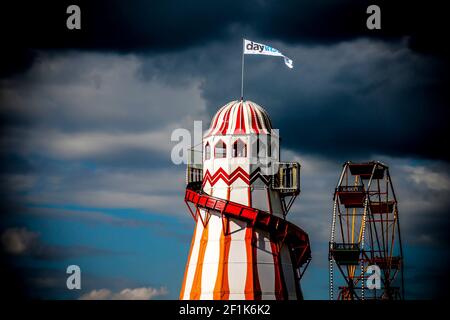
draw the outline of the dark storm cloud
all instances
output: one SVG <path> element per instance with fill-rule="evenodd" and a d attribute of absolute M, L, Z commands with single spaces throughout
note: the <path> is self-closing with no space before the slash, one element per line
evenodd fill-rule
<path fill-rule="evenodd" d="M 109 53 L 71 52 L 54 53 L 40 52 L 39 59 L 27 73 L 0 81 L 1 91 L 0 100 L 1 104 L 0 117 L 3 121 L 4 132 L 10 126 L 19 131 L 13 135 L 17 137 L 24 133 L 23 129 L 34 127 L 59 129 L 65 132 L 96 131 L 105 129 L 116 132 L 126 132 L 131 128 L 142 131 L 156 130 L 185 116 L 188 108 L 191 116 L 197 116 L 202 109 L 199 85 L 200 79 L 193 79 L 187 75 L 175 75 L 183 81 L 179 86 L 173 81 L 169 84 L 156 81 L 142 81 L 141 76 L 142 60 L 134 55 L 120 55 Z M 171 134 L 169 129 L 160 139 Z M 160 71 L 155 80 L 163 77 Z M 192 95 L 191 99 L 185 98 Z"/>
<path fill-rule="evenodd" d="M 358 0 L 336 1 L 331 0 L 313 1 L 267 1 L 263 0 L 215 2 L 205 1 L 150 1 L 140 0 L 128 1 L 126 5 L 119 0 L 79 1 L 41 1 L 37 4 L 26 4 L 21 1 L 5 5 L 3 21 L 11 30 L 18 31 L 37 47 L 58 48 L 66 48 L 107 49 L 124 51 L 146 49 L 156 50 L 177 49 L 212 41 L 231 35 L 230 31 L 237 26 L 248 27 L 252 33 L 262 36 L 285 40 L 294 43 L 301 41 L 308 41 L 312 43 L 333 43 L 361 36 L 373 35 L 367 31 L 365 24 L 367 15 L 366 8 L 371 4 L 377 4 L 382 8 L 383 28 L 374 35 L 380 37 L 388 37 L 409 35 L 419 36 L 430 31 L 437 33 L 445 31 L 437 27 L 443 26 L 441 5 L 436 1 L 432 1 L 425 6 L 409 1 L 364 1 Z M 79 33 L 68 31 L 65 27 L 65 10 L 69 4 L 79 4 L 82 9 L 84 29 Z M 434 38 L 434 34 L 427 34 L 427 42 Z M 422 38 L 414 43 L 421 43 Z"/>
<path fill-rule="evenodd" d="M 449 159 L 449 151 L 442 147 L 445 143 L 445 137 L 450 134 L 447 122 L 449 115 L 449 104 L 447 64 L 436 58 L 415 53 L 408 49 L 404 39 L 396 42 L 387 42 L 362 39 L 328 46 L 289 46 L 276 42 L 271 45 L 281 50 L 294 60 L 295 66 L 293 70 L 286 69 L 280 59 L 256 56 L 246 56 L 245 97 L 258 103 L 267 109 L 272 118 L 275 127 L 282 129 L 283 145 L 306 152 L 319 154 L 344 161 L 354 157 L 365 156 L 375 153 L 428 158 Z M 211 117 L 220 106 L 233 99 L 239 99 L 240 85 L 240 53 L 234 42 L 230 41 L 221 45 L 217 44 L 170 54 L 147 57 L 141 69 L 144 79 L 163 81 L 169 84 L 180 83 L 181 79 L 204 78 L 201 88 Z"/>
<path fill-rule="evenodd" d="M 448 64 L 444 58 L 442 10 L 434 3 L 425 6 L 404 1 L 378 2 L 382 9 L 382 31 L 368 31 L 365 26 L 367 1 L 345 1 L 297 2 L 255 1 L 216 3 L 166 1 L 162 2 L 132 1 L 125 6 L 119 1 L 81 1 L 83 26 L 81 31 L 69 31 L 64 27 L 66 2 L 30 4 L 27 10 L 20 10 L 19 4 L 8 4 L 3 13 L 8 12 L 3 22 L 16 31 L 6 35 L 6 43 L 21 44 L 48 50 L 45 55 L 30 49 L 23 53 L 4 51 L 8 56 L 6 75 L 10 75 L 17 61 L 20 72 L 31 66 L 32 56 L 37 57 L 33 71 L 27 78 L 20 78 L 19 83 L 9 82 L 2 89 L 19 88 L 12 98 L 4 93 L 0 97 L 3 104 L 15 110 L 11 102 L 24 101 L 29 93 L 47 92 L 58 97 L 64 108 L 35 98 L 28 102 L 36 112 L 0 112 L 0 120 L 3 126 L 51 125 L 65 131 L 76 131 L 82 128 L 105 128 L 126 131 L 130 128 L 156 128 L 181 115 L 180 98 L 165 102 L 157 94 L 165 89 L 155 86 L 152 95 L 143 96 L 137 89 L 140 81 L 164 83 L 171 89 L 197 82 L 211 117 L 221 104 L 239 98 L 240 39 L 244 35 L 252 39 L 271 43 L 294 59 L 296 67 L 291 73 L 272 58 L 247 57 L 246 80 L 246 97 L 260 103 L 269 110 L 276 127 L 283 128 L 284 146 L 344 160 L 371 152 L 429 158 L 450 159 L 449 151 L 443 148 L 444 138 L 450 134 L 447 123 L 449 115 Z M 80 50 L 136 53 L 139 59 L 133 61 L 129 54 L 123 57 L 131 64 L 124 64 L 112 53 L 79 59 L 76 63 L 67 65 L 64 59 L 51 59 L 52 55 L 58 57 L 62 48 Z M 133 72 L 128 73 L 128 86 L 105 80 L 101 73 L 109 61 L 116 59 L 115 63 L 135 72 L 140 79 L 134 79 Z M 124 93 L 112 99 L 108 88 L 113 84 Z M 126 108 L 110 109 L 113 104 L 122 101 Z M 21 13 L 19 20 L 13 19 L 15 11 Z M 71 85 L 75 88 L 69 92 L 62 89 Z M 87 89 L 78 92 L 79 82 Z M 49 58 L 54 61 L 50 64 L 41 63 Z M 105 156 L 109 163 L 117 157 Z M 138 118 L 133 112 L 142 114 Z"/>
<path fill-rule="evenodd" d="M 240 58 L 239 41 L 229 41 L 168 53 L 117 56 L 113 54 L 72 53 L 63 55 L 41 55 L 41 62 L 32 68 L 28 74 L 3 82 L 3 109 L 0 114 L 11 127 L 26 129 L 10 131 L 10 144 L 13 148 L 26 140 L 30 151 L 37 147 L 59 156 L 94 153 L 98 163 L 148 165 L 157 166 L 165 161 L 172 145 L 166 143 L 171 131 L 178 127 L 191 128 L 192 120 L 204 119 L 204 130 L 209 124 L 209 120 L 220 106 L 233 99 L 239 99 L 240 85 Z M 302 45 L 290 46 L 277 42 L 271 43 L 295 60 L 295 68 L 289 71 L 278 58 L 254 56 L 246 56 L 245 96 L 266 108 L 271 116 L 275 127 L 282 129 L 283 146 L 344 161 L 357 157 L 367 157 L 373 153 L 449 160 L 449 151 L 444 147 L 445 137 L 450 134 L 447 122 L 449 115 L 448 76 L 445 63 L 433 57 L 415 53 L 409 50 L 404 41 L 387 42 L 362 39 L 333 45 L 321 46 Z M 75 135 L 55 134 L 54 129 Z M 107 150 L 109 145 L 117 147 L 111 151 Z M 141 153 L 150 147 L 151 152 Z"/>
<path fill-rule="evenodd" d="M 252 91 L 255 95 L 255 99 L 270 99 L 274 123 L 286 129 L 283 142 L 289 147 L 312 152 L 325 154 L 343 160 L 373 153 L 381 153 L 396 156 L 414 156 L 449 160 L 450 153 L 443 147 L 446 138 L 450 133 L 447 120 L 449 116 L 449 99 L 446 86 L 448 75 L 438 68 L 443 66 L 430 59 L 422 58 L 396 45 L 373 44 L 372 50 L 364 51 L 365 44 L 360 45 L 356 43 L 342 50 L 337 47 L 335 61 L 318 59 L 302 68 L 303 59 L 299 58 L 299 74 L 290 73 L 279 77 L 272 73 L 273 81 L 264 81 L 263 71 L 252 78 L 258 91 Z M 270 92 L 285 92 L 282 100 L 276 96 L 268 97 Z"/>
<path fill-rule="evenodd" d="M 359 0 L 337 1 L 330 0 L 320 1 L 266 1 L 262 0 L 214 2 L 208 1 L 149 1 L 139 0 L 123 2 L 118 0 L 112 1 L 42 1 L 29 3 L 22 1 L 10 2 L 4 5 L 0 21 L 3 43 L 7 44 L 8 50 L 2 50 L 2 76 L 22 71 L 31 65 L 35 57 L 34 51 L 28 48 L 55 49 L 74 48 L 92 50 L 105 50 L 123 52 L 164 52 L 183 49 L 226 39 L 239 39 L 244 35 L 282 41 L 292 44 L 304 43 L 315 44 L 330 44 L 362 37 L 393 39 L 408 36 L 410 48 L 420 52 L 438 54 L 448 53 L 444 44 L 444 11 L 438 1 L 430 1 L 425 5 L 408 1 L 363 1 Z M 67 16 L 65 12 L 68 5 L 77 3 L 82 9 L 82 31 L 70 31 L 65 26 Z M 382 9 L 382 30 L 368 31 L 364 24 L 367 17 L 366 8 L 371 4 L 378 4 Z"/>
<path fill-rule="evenodd" d="M 245 97 L 264 106 L 282 135 L 283 160 L 299 160 L 302 164 L 302 195 L 290 217 L 310 233 L 316 264 L 326 263 L 326 252 L 319 247 L 328 241 L 332 193 L 343 161 L 387 158 L 385 162 L 398 168 L 393 170 L 402 208 L 402 225 L 407 245 L 448 245 L 448 165 L 436 168 L 437 176 L 430 171 L 432 161 L 420 165 L 420 158 L 450 159 L 444 138 L 449 135 L 448 65 L 444 58 L 444 32 L 439 27 L 445 20 L 438 17 L 445 12 L 429 2 L 426 7 L 403 1 L 381 3 L 383 31 L 368 32 L 365 28 L 365 1 L 264 2 L 262 1 L 228 2 L 224 4 L 162 1 L 77 1 L 82 7 L 83 30 L 77 33 L 65 30 L 65 10 L 69 2 L 23 4 L 19 2 L 5 4 L 1 11 L 0 28 L 8 31 L 3 40 L 11 49 L 0 52 L 3 64 L 0 97 L 0 167 L 3 200 L 2 215 L 20 212 L 12 205 L 75 205 L 84 208 L 136 208 L 149 213 L 188 217 L 182 198 L 184 186 L 184 166 L 175 167 L 170 161 L 170 132 L 181 127 L 192 129 L 193 120 L 209 120 L 219 107 L 231 100 L 240 98 L 241 36 L 275 46 L 294 60 L 295 68 L 288 70 L 279 58 L 246 55 Z M 26 253 L 37 259 L 67 259 L 60 247 L 46 247 L 41 244 Z M 42 218 L 81 221 L 85 216 L 64 212 L 41 212 Z M 91 219 L 99 223 L 120 224 L 120 220 L 92 214 Z M 83 255 L 87 248 L 77 247 L 68 250 L 75 256 Z M 177 236 L 160 227 L 161 235 Z M 434 9 L 437 15 L 431 20 L 428 16 Z"/>

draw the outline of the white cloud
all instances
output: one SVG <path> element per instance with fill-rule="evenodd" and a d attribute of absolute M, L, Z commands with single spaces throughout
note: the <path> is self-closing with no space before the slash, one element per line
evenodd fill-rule
<path fill-rule="evenodd" d="M 142 287 L 131 289 L 127 288 L 115 293 L 110 290 L 106 289 L 93 290 L 90 292 L 83 295 L 78 299 L 82 300 L 150 300 L 154 298 L 167 295 L 169 293 L 165 287 L 156 288 L 148 287 Z"/>
<path fill-rule="evenodd" d="M 201 114 L 206 107 L 201 95 L 199 79 L 194 79 L 175 89 L 154 79 L 144 81 L 139 74 L 143 63 L 140 57 L 133 55 L 103 54 L 83 52 L 54 55 L 41 54 L 37 62 L 25 75 L 11 79 L 2 81 L 3 104 L 0 112 L 29 119 L 43 127 L 70 128 L 72 132 L 83 130 L 92 131 L 106 129 L 112 131 L 145 131 L 155 127 L 163 126 L 168 123 Z"/>
<path fill-rule="evenodd" d="M 193 129 L 193 120 L 206 120 L 206 102 L 202 96 L 201 79 L 193 76 L 187 81 L 171 86 L 160 78 L 161 72 L 142 74 L 143 65 L 154 60 L 134 55 L 101 54 L 85 52 L 69 52 L 58 55 L 42 53 L 37 61 L 28 72 L 14 78 L 2 80 L 2 104 L 0 113 L 23 120 L 30 124 L 26 126 L 10 126 L 0 138 L 0 151 L 16 153 L 27 160 L 35 169 L 32 174 L 19 174 L 0 177 L 19 202 L 24 201 L 35 204 L 68 204 L 112 208 L 136 208 L 161 213 L 173 213 L 184 214 L 185 208 L 182 199 L 184 192 L 184 168 L 171 166 L 171 149 L 175 144 L 170 141 L 172 131 L 177 128 Z M 87 162 L 91 167 L 82 167 Z M 174 202 L 174 197 L 180 200 Z"/>
<path fill-rule="evenodd" d="M 90 292 L 83 295 L 78 299 L 82 300 L 106 300 L 110 298 L 112 294 L 112 293 L 110 290 L 106 289 L 101 289 L 97 290 L 93 290 Z"/>
<path fill-rule="evenodd" d="M 163 296 L 167 294 L 168 292 L 166 288 L 164 287 L 159 288 L 159 289 L 148 287 L 147 288 L 143 287 L 144 288 L 126 289 L 125 289 L 120 292 L 113 295 L 112 299 L 115 300 L 149 300 L 159 296 Z"/>
<path fill-rule="evenodd" d="M 85 158 L 112 153 L 124 152 L 128 149 L 138 149 L 149 152 L 153 152 L 170 153 L 170 146 L 167 132 L 160 132 L 121 133 L 88 132 L 68 134 L 59 132 L 45 133 L 38 140 L 32 137 L 27 141 L 31 144 L 31 148 L 38 146 L 44 147 L 54 158 Z"/>
<path fill-rule="evenodd" d="M 55 159 L 68 160 L 77 160 L 81 159 L 93 160 L 99 157 L 106 156 L 117 156 L 132 150 L 138 150 L 142 155 L 151 156 L 159 155 L 160 158 L 165 158 L 170 159 L 171 150 L 175 143 L 170 140 L 172 131 L 181 127 L 189 130 L 193 130 L 193 124 L 187 125 L 188 120 L 182 120 L 182 123 L 170 123 L 166 126 L 157 130 L 136 131 L 132 129 L 126 132 L 92 131 L 84 131 L 67 133 L 56 129 L 42 129 L 37 130 L 33 128 L 10 129 L 7 135 L 1 137 L 0 142 L 0 147 L 7 150 L 12 149 L 26 156 L 34 154 L 39 154 L 47 157 L 50 156 Z"/>
<path fill-rule="evenodd" d="M 442 172 L 432 171 L 431 169 L 424 166 L 405 166 L 405 171 L 409 174 L 409 178 L 418 185 L 423 186 L 429 189 L 437 191 L 446 191 L 450 190 L 450 178 L 446 172 Z"/>
<path fill-rule="evenodd" d="M 10 116 L 31 123 L 27 126 L 10 126 L 0 138 L 0 150 L 19 152 L 26 156 L 38 155 L 55 159 L 85 159 L 92 160 L 100 156 L 115 156 L 124 154 L 129 150 L 138 150 L 143 154 L 153 156 L 158 153 L 169 160 L 172 145 L 170 138 L 172 131 L 177 128 L 192 129 L 193 120 L 205 120 L 206 103 L 201 95 L 201 79 L 194 78 L 175 88 L 165 84 L 157 78 L 144 79 L 140 73 L 143 65 L 143 58 L 133 55 L 100 54 L 83 52 L 75 54 L 48 55 L 42 52 L 37 61 L 27 73 L 11 79 L 2 80 L 2 105 L 0 109 L 0 115 Z"/>

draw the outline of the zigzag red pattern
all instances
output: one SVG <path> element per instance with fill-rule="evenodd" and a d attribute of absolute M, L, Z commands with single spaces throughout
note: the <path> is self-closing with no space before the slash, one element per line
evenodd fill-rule
<path fill-rule="evenodd" d="M 203 178 L 202 188 L 208 181 L 212 187 L 221 179 L 229 186 L 240 177 L 243 181 L 243 182 L 249 185 L 251 184 L 259 178 L 263 181 L 264 184 L 269 185 L 271 178 L 270 176 L 266 176 L 262 174 L 260 168 L 258 168 L 250 175 L 241 167 L 237 167 L 231 174 L 227 174 L 223 168 L 219 168 L 213 175 L 207 169 Z"/>

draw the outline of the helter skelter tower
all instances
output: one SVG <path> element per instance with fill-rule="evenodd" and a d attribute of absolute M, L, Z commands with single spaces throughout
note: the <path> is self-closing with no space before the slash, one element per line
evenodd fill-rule
<path fill-rule="evenodd" d="M 330 299 L 347 300 L 382 299 L 404 299 L 403 269 L 404 265 L 400 229 L 398 203 L 394 190 L 388 166 L 382 163 L 373 161 L 366 163 L 359 163 L 345 162 L 333 198 L 333 210 L 329 252 Z M 380 273 L 380 287 L 368 288 L 366 284 L 368 277 L 377 270 L 369 266 L 378 266 Z"/>
<path fill-rule="evenodd" d="M 266 111 L 256 103 L 241 100 L 228 103 L 219 110 L 213 118 L 209 129 L 203 137 L 201 156 L 201 163 L 189 162 L 187 169 L 187 184 L 185 200 L 196 223 L 179 299 L 302 299 L 302 294 L 300 284 L 300 280 L 310 260 L 311 255 L 308 236 L 303 230 L 286 220 L 286 216 L 293 202 L 300 191 L 300 164 L 295 162 L 280 162 L 278 144 L 272 144 L 278 138 L 272 127 L 270 119 Z"/>

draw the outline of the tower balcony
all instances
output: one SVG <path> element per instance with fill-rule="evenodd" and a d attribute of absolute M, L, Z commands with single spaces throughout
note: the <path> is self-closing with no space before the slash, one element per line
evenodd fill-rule
<path fill-rule="evenodd" d="M 266 180 L 269 181 L 269 187 L 273 190 L 278 191 L 282 197 L 297 196 L 300 192 L 300 173 L 301 165 L 297 162 L 272 162 L 270 167 L 264 175 Z M 203 183 L 203 152 L 199 150 L 190 149 L 188 155 L 186 171 L 186 183 L 189 188 L 192 189 L 200 190 Z M 252 173 L 248 172 L 249 176 L 251 177 Z"/>
<path fill-rule="evenodd" d="M 203 156 L 202 151 L 193 149 L 189 149 L 186 170 L 186 180 L 187 188 L 190 189 L 199 191 L 201 188 L 203 180 Z"/>
<path fill-rule="evenodd" d="M 277 170 L 274 175 L 272 181 L 272 190 L 278 190 L 282 196 L 297 195 L 300 193 L 300 171 L 301 165 L 297 162 L 280 162 L 276 164 Z"/>

